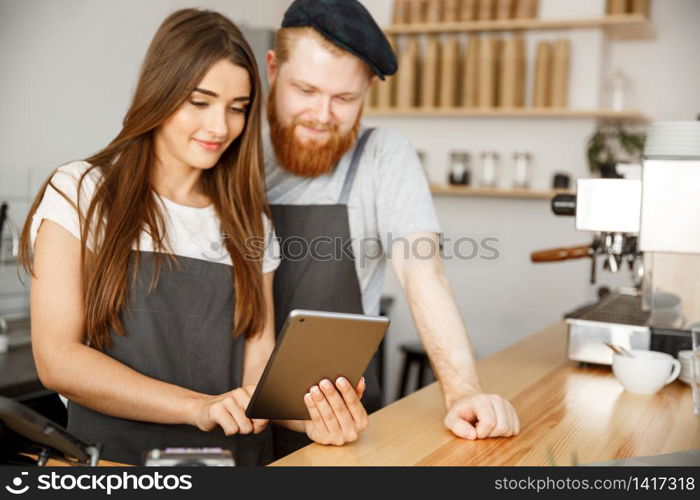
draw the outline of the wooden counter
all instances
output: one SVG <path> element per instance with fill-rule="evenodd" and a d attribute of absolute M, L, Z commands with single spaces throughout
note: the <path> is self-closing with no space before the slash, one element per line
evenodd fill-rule
<path fill-rule="evenodd" d="M 691 389 L 677 380 L 653 396 L 634 395 L 625 392 L 608 367 L 582 367 L 565 359 L 566 329 L 564 323 L 558 323 L 478 363 L 480 378 L 486 391 L 503 395 L 513 403 L 521 418 L 521 434 L 515 437 L 470 441 L 454 437 L 443 425 L 444 407 L 439 385 L 435 383 L 402 399 L 371 415 L 370 425 L 357 442 L 341 447 L 329 447 L 312 444 L 271 465 L 360 465 L 373 466 L 396 465 L 476 465 L 489 466 L 512 465 L 569 465 L 629 457 L 662 454 L 700 448 L 700 417 L 693 415 Z"/>

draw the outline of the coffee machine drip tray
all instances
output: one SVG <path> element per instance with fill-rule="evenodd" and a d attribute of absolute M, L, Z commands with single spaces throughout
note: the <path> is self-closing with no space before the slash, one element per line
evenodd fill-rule
<path fill-rule="evenodd" d="M 608 323 L 616 323 L 639 326 L 648 326 L 650 315 L 650 311 L 643 311 L 642 308 L 641 296 L 637 296 L 617 293 L 611 293 L 595 304 L 584 307 L 564 316 L 567 318 L 601 322 Z"/>
<path fill-rule="evenodd" d="M 575 361 L 598 364 L 611 365 L 613 360 L 612 352 L 603 342 L 609 342 L 630 349 L 649 349 L 651 336 L 648 324 L 650 312 L 642 310 L 641 296 L 618 293 L 612 293 L 596 303 L 581 308 L 566 315 L 565 320 L 568 327 L 568 340 L 567 344 L 568 358 Z"/>

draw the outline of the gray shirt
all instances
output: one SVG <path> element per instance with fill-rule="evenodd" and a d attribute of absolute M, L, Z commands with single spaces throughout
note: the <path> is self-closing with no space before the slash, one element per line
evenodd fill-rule
<path fill-rule="evenodd" d="M 363 307 L 365 314 L 375 315 L 379 313 L 379 305 L 387 259 L 386 253 L 397 240 L 419 232 L 439 232 L 439 226 L 427 180 L 416 153 L 409 141 L 393 130 L 379 128 L 375 130 L 367 142 L 359 164 L 348 204 L 349 223 L 356 269 L 362 294 Z M 277 163 L 267 131 L 264 132 L 264 146 L 267 192 L 269 203 L 290 205 L 337 204 L 355 146 L 345 154 L 333 172 L 313 178 L 300 177 L 284 170 Z"/>

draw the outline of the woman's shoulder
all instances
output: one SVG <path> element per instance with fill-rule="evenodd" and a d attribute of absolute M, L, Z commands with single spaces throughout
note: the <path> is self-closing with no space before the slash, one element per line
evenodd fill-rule
<path fill-rule="evenodd" d="M 101 177 L 101 169 L 95 168 L 89 163 L 85 161 L 80 160 L 70 162 L 59 166 L 52 174 L 49 187 L 59 191 L 74 201 L 77 199 L 78 187 L 80 185 L 81 198 L 86 197 L 90 199 Z"/>
<path fill-rule="evenodd" d="M 47 219 L 57 223 L 66 229 L 78 239 L 82 238 L 77 207 L 82 211 L 87 207 L 93 195 L 100 174 L 99 169 L 91 169 L 90 163 L 83 161 L 73 161 L 60 166 L 54 170 L 50 176 L 49 183 L 43 193 L 42 198 L 32 217 L 30 237 L 33 246 L 42 220 Z M 80 186 L 80 197 L 78 193 L 78 186 Z"/>
<path fill-rule="evenodd" d="M 84 182 L 89 182 L 94 184 L 101 176 L 101 169 L 93 167 L 89 162 L 82 160 L 77 160 L 59 166 L 54 172 L 52 177 L 52 181 L 57 181 L 63 183 L 67 183 L 74 184 L 79 181 L 84 175 L 85 177 Z M 88 170 L 89 174 L 85 175 Z"/>
<path fill-rule="evenodd" d="M 82 160 L 76 160 L 64 164 L 60 166 L 56 169 L 56 172 L 60 172 L 64 174 L 75 176 L 80 176 L 92 166 L 89 162 Z"/>

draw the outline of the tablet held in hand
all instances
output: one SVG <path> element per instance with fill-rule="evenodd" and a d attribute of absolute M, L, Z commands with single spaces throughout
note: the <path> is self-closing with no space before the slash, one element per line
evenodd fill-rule
<path fill-rule="evenodd" d="M 390 321 L 386 317 L 302 310 L 292 310 L 288 317 L 246 412 L 248 418 L 284 420 L 306 420 L 310 418 L 304 400 L 304 395 L 323 379 L 335 380 L 341 375 L 356 387 L 384 336 Z"/>

